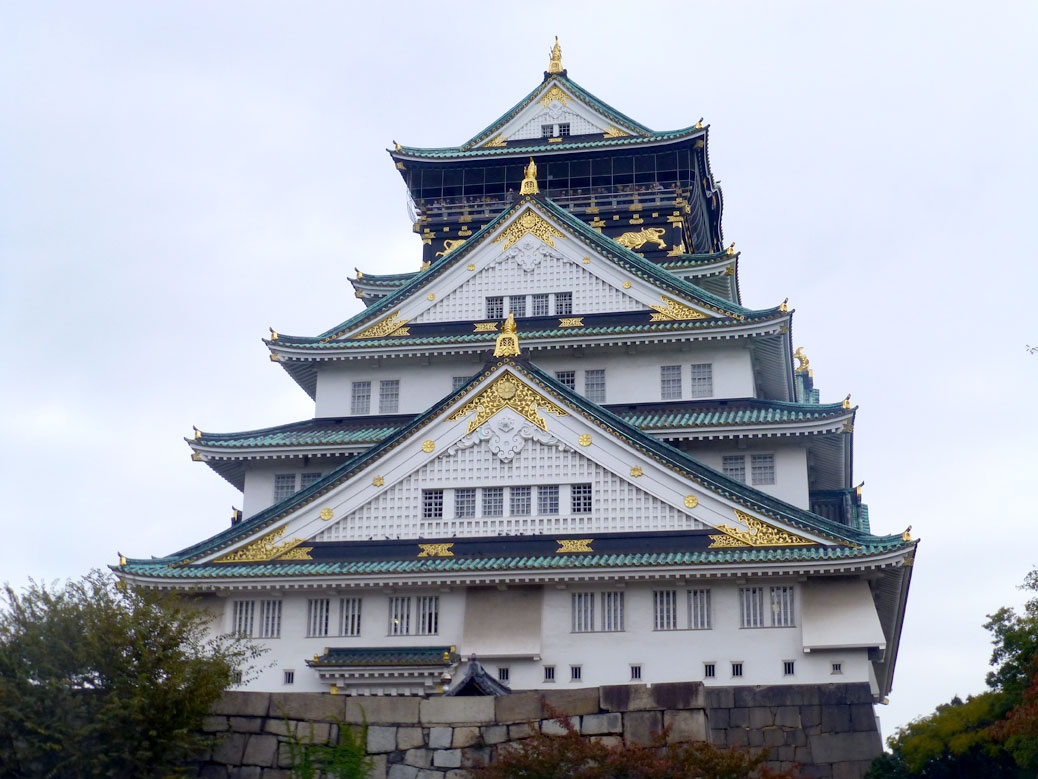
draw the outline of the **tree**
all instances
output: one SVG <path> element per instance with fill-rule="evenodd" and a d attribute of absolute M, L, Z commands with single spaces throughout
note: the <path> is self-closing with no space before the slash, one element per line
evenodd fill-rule
<path fill-rule="evenodd" d="M 0 756 L 0 775 L 14 777 L 38 776 L 85 777 L 163 777 L 175 775 L 178 763 L 193 756 L 199 744 L 201 720 L 238 671 L 247 672 L 260 651 L 244 640 L 229 636 L 213 637 L 209 632 L 210 614 L 193 602 L 148 591 L 122 588 L 110 574 L 95 570 L 84 579 L 50 587 L 33 581 L 21 594 L 6 584 L 0 594 Z"/>

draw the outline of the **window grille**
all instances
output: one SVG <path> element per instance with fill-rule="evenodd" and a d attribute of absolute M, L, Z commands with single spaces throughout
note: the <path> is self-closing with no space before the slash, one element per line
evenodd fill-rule
<path fill-rule="evenodd" d="M 411 601 L 411 596 L 406 596 L 402 597 L 390 597 L 389 620 L 389 635 L 410 635 Z"/>
<path fill-rule="evenodd" d="M 585 370 L 585 397 L 592 402 L 600 403 L 604 403 L 606 399 L 606 392 L 605 369 Z"/>
<path fill-rule="evenodd" d="M 497 668 L 497 674 L 498 680 L 505 683 L 509 682 L 510 672 L 510 668 L 502 666 Z"/>
<path fill-rule="evenodd" d="M 361 633 L 361 598 L 342 598 L 340 601 L 340 626 L 339 633 L 344 636 L 359 636 Z"/>
<path fill-rule="evenodd" d="M 676 590 L 671 590 L 653 591 L 654 615 L 654 630 L 677 630 L 676 612 Z"/>
<path fill-rule="evenodd" d="M 722 470 L 725 475 L 734 480 L 745 483 L 745 455 L 724 455 L 722 458 Z"/>
<path fill-rule="evenodd" d="M 276 474 L 274 478 L 274 501 L 279 502 L 291 496 L 296 490 L 296 474 Z"/>
<path fill-rule="evenodd" d="M 483 515 L 489 517 L 501 517 L 503 514 L 503 488 L 485 488 L 482 490 L 483 510 Z"/>
<path fill-rule="evenodd" d="M 546 665 L 543 667 L 544 675 L 544 682 L 555 682 L 555 666 L 551 665 Z"/>
<path fill-rule="evenodd" d="M 764 607 L 764 589 L 760 587 L 740 588 L 740 627 L 745 628 L 756 628 L 765 626 Z"/>
<path fill-rule="evenodd" d="M 835 675 L 838 674 L 842 674 L 842 662 L 833 662 L 831 665 L 831 673 Z"/>
<path fill-rule="evenodd" d="M 521 295 L 519 296 L 509 296 L 509 308 L 513 316 L 517 318 L 526 317 L 526 295 Z"/>
<path fill-rule="evenodd" d="M 351 414 L 356 415 L 365 415 L 370 413 L 371 385 L 370 381 L 360 381 L 358 382 L 352 382 L 351 391 Z"/>
<path fill-rule="evenodd" d="M 594 631 L 594 593 L 586 592 L 572 593 L 571 597 L 572 619 L 572 632 L 589 632 Z"/>
<path fill-rule="evenodd" d="M 557 136 L 559 137 L 570 136 L 570 123 L 560 123 L 558 126 L 558 131 Z"/>
<path fill-rule="evenodd" d="M 704 678 L 716 678 L 716 667 L 715 663 L 704 663 Z"/>
<path fill-rule="evenodd" d="M 772 619 L 771 626 L 780 627 L 789 627 L 794 626 L 794 590 L 792 586 L 776 586 L 770 588 Z"/>
<path fill-rule="evenodd" d="M 233 601 L 233 631 L 236 635 L 244 637 L 251 637 L 253 633 L 254 612 L 255 602 L 251 601 Z"/>
<path fill-rule="evenodd" d="M 305 489 L 311 486 L 320 479 L 322 474 L 319 472 L 305 472 L 300 475 L 300 490 Z"/>
<path fill-rule="evenodd" d="M 512 487 L 510 490 L 510 514 L 517 516 L 522 516 L 531 514 L 531 487 Z"/>
<path fill-rule="evenodd" d="M 795 675 L 795 661 L 788 660 L 783 662 L 783 676 L 791 676 Z"/>
<path fill-rule="evenodd" d="M 329 635 L 329 628 L 330 599 L 309 599 L 307 609 L 307 637 L 324 637 Z"/>
<path fill-rule="evenodd" d="M 541 124 L 541 137 L 546 138 L 553 137 L 554 125 L 552 124 Z"/>
<path fill-rule="evenodd" d="M 631 680 L 636 681 L 641 680 L 642 676 L 642 670 L 641 665 L 632 664 L 630 667 L 631 675 Z"/>
<path fill-rule="evenodd" d="M 775 463 L 773 454 L 751 455 L 751 477 L 753 485 L 771 485 L 775 484 Z"/>
<path fill-rule="evenodd" d="M 422 512 L 423 519 L 443 518 L 443 489 L 434 489 L 432 490 L 422 490 Z"/>
<path fill-rule="evenodd" d="M 290 685 L 294 684 L 294 670 L 284 670 L 283 676 L 284 684 L 286 685 Z"/>
<path fill-rule="evenodd" d="M 475 517 L 476 511 L 476 490 L 473 488 L 455 489 L 455 516 L 459 518 L 470 518 Z"/>
<path fill-rule="evenodd" d="M 439 600 L 438 596 L 422 596 L 418 598 L 418 634 L 423 635 L 434 635 L 438 633 L 438 614 Z"/>
<path fill-rule="evenodd" d="M 691 364 L 691 397 L 696 398 L 711 397 L 713 394 L 712 371 L 712 363 Z"/>
<path fill-rule="evenodd" d="M 588 483 L 586 484 L 577 484 L 571 485 L 571 513 L 576 514 L 584 514 L 591 513 L 592 509 L 592 485 Z"/>
<path fill-rule="evenodd" d="M 682 397 L 682 366 L 678 365 L 669 365 L 660 367 L 661 377 L 661 400 L 680 400 Z"/>
<path fill-rule="evenodd" d="M 400 384 L 399 380 L 394 379 L 392 380 L 380 380 L 380 387 L 379 410 L 381 414 L 388 414 L 397 413 L 399 409 L 399 392 Z"/>
<path fill-rule="evenodd" d="M 456 391 L 462 387 L 467 384 L 471 377 L 467 376 L 453 376 L 452 379 L 452 391 Z"/>
<path fill-rule="evenodd" d="M 559 513 L 559 487 L 556 485 L 544 485 L 538 487 L 538 513 L 544 515 L 554 515 Z"/>
<path fill-rule="evenodd" d="M 532 307 L 531 315 L 535 317 L 549 315 L 549 294 L 533 294 L 531 303 Z"/>
<path fill-rule="evenodd" d="M 573 311 L 572 300 L 572 292 L 559 292 L 555 294 L 555 314 L 558 316 L 567 316 L 571 315 Z"/>
<path fill-rule="evenodd" d="M 571 390 L 575 390 L 575 371 L 569 370 L 565 371 L 559 371 L 555 372 L 556 379 L 562 384 Z"/>
<path fill-rule="evenodd" d="M 571 681 L 581 681 L 582 677 L 582 667 L 579 665 L 570 665 L 571 677 Z"/>
<path fill-rule="evenodd" d="M 233 685 L 241 685 L 243 682 L 243 672 L 240 670 L 236 670 L 232 672 L 232 681 Z"/>
<path fill-rule="evenodd" d="M 731 673 L 732 677 L 743 677 L 743 662 L 731 662 Z"/>
<path fill-rule="evenodd" d="M 486 319 L 504 319 L 503 313 L 504 301 L 503 296 L 486 297 Z"/>
<path fill-rule="evenodd" d="M 688 592 L 689 617 L 689 628 L 703 630 L 711 628 L 711 594 L 709 589 L 695 589 Z"/>
<path fill-rule="evenodd" d="M 259 624 L 260 630 L 259 637 L 264 638 L 279 638 L 281 633 L 281 618 L 282 602 L 279 600 L 259 600 L 260 610 L 260 615 Z"/>
<path fill-rule="evenodd" d="M 607 631 L 622 631 L 625 629 L 624 624 L 624 592 L 607 592 L 602 594 L 602 630 Z"/>

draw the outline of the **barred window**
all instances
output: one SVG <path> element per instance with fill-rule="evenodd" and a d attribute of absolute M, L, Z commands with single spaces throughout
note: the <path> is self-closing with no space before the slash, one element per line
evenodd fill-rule
<path fill-rule="evenodd" d="M 281 620 L 282 602 L 279 600 L 262 600 L 258 602 L 260 606 L 259 627 L 259 637 L 264 638 L 279 638 L 281 633 Z"/>
<path fill-rule="evenodd" d="M 274 501 L 279 502 L 291 496 L 296 490 L 296 474 L 276 474 L 274 478 Z"/>
<path fill-rule="evenodd" d="M 510 676 L 510 668 L 505 666 L 499 666 L 497 669 L 497 674 L 498 680 L 505 683 L 509 682 Z"/>
<path fill-rule="evenodd" d="M 757 485 L 771 485 L 775 484 L 775 462 L 773 454 L 751 455 L 751 476 L 752 484 Z"/>
<path fill-rule="evenodd" d="M 534 294 L 532 297 L 531 304 L 532 308 L 531 315 L 535 317 L 549 315 L 549 294 Z"/>
<path fill-rule="evenodd" d="M 787 660 L 783 662 L 783 676 L 791 676 L 795 675 L 795 661 Z"/>
<path fill-rule="evenodd" d="M 538 487 L 538 513 L 553 515 L 559 513 L 559 487 L 556 485 L 544 485 Z"/>
<path fill-rule="evenodd" d="M 370 381 L 360 381 L 351 383 L 351 414 L 356 415 L 365 415 L 370 413 L 371 385 Z"/>
<path fill-rule="evenodd" d="M 526 295 L 521 295 L 517 296 L 509 296 L 509 307 L 511 312 L 514 317 L 518 318 L 526 316 Z"/>
<path fill-rule="evenodd" d="M 592 509 L 592 485 L 589 483 L 571 485 L 571 513 L 576 514 L 584 514 L 591 513 Z"/>
<path fill-rule="evenodd" d="M 605 371 L 604 369 L 585 370 L 585 397 L 592 402 L 600 403 L 604 403 L 606 399 L 606 394 Z"/>
<path fill-rule="evenodd" d="M 558 126 L 558 131 L 557 135 L 560 137 L 569 136 L 570 134 L 570 123 L 560 123 Z"/>
<path fill-rule="evenodd" d="M 746 479 L 745 464 L 745 455 L 724 455 L 722 458 L 722 470 L 725 476 L 744 483 Z"/>
<path fill-rule="evenodd" d="M 330 599 L 324 598 L 322 599 L 309 599 L 307 607 L 307 637 L 324 637 L 329 635 L 329 627 Z"/>
<path fill-rule="evenodd" d="M 470 518 L 475 516 L 476 510 L 476 490 L 473 488 L 455 489 L 455 516 L 459 518 Z"/>
<path fill-rule="evenodd" d="M 422 490 L 422 512 L 423 519 L 437 519 L 443 517 L 443 489 Z"/>
<path fill-rule="evenodd" d="M 404 596 L 402 597 L 391 597 L 389 605 L 389 635 L 410 635 L 411 631 L 410 627 L 411 613 L 411 596 Z"/>
<path fill-rule="evenodd" d="M 290 685 L 294 684 L 294 670 L 284 670 L 283 675 L 283 681 L 285 685 Z"/>
<path fill-rule="evenodd" d="M 422 596 L 418 598 L 418 634 L 425 635 L 434 635 L 438 633 L 438 614 L 439 600 L 438 596 Z"/>
<path fill-rule="evenodd" d="M 486 319 L 500 319 L 504 318 L 503 312 L 504 304 L 504 300 L 503 296 L 494 296 L 490 297 L 486 297 Z"/>
<path fill-rule="evenodd" d="M 740 588 L 740 627 L 745 628 L 752 628 L 765 627 L 764 614 L 764 589 L 760 587 Z"/>
<path fill-rule="evenodd" d="M 711 397 L 713 394 L 712 367 L 711 363 L 691 364 L 691 397 L 696 398 Z"/>
<path fill-rule="evenodd" d="M 572 632 L 589 632 L 594 631 L 594 593 L 588 592 L 571 593 L 572 622 Z"/>
<path fill-rule="evenodd" d="M 624 624 L 624 592 L 604 592 L 602 596 L 602 630 L 607 631 L 622 631 L 625 629 Z"/>
<path fill-rule="evenodd" d="M 689 621 L 689 628 L 703 630 L 711 628 L 711 594 L 709 589 L 694 589 L 688 591 Z"/>
<path fill-rule="evenodd" d="M 710 662 L 708 663 L 704 663 L 704 672 L 703 674 L 704 678 L 716 678 L 716 667 L 715 663 Z"/>
<path fill-rule="evenodd" d="M 653 591 L 654 615 L 654 630 L 677 630 L 676 590 L 671 590 Z"/>
<path fill-rule="evenodd" d="M 555 682 L 555 666 L 551 665 L 546 665 L 543 667 L 544 675 L 544 682 Z"/>
<path fill-rule="evenodd" d="M 731 662 L 731 673 L 732 677 L 743 677 L 743 664 L 740 660 L 739 662 Z"/>
<path fill-rule="evenodd" d="M 555 294 L 555 314 L 559 316 L 567 316 L 571 315 L 573 311 L 572 302 L 572 292 L 559 292 Z"/>
<path fill-rule="evenodd" d="M 251 637 L 253 634 L 253 629 L 255 601 L 233 601 L 233 633 L 239 636 L 246 637 Z"/>
<path fill-rule="evenodd" d="M 635 664 L 630 665 L 631 676 L 631 680 L 637 681 L 642 679 L 642 670 L 641 665 Z"/>
<path fill-rule="evenodd" d="M 660 367 L 661 377 L 661 400 L 680 400 L 682 397 L 682 366 L 678 365 L 669 365 Z"/>
<path fill-rule="evenodd" d="M 467 376 L 453 376 L 452 379 L 452 391 L 457 391 L 462 387 L 467 384 L 471 377 Z"/>
<path fill-rule="evenodd" d="M 380 380 L 380 387 L 379 410 L 381 414 L 388 414 L 397 413 L 399 409 L 399 394 L 400 382 L 396 379 L 390 380 Z"/>
<path fill-rule="evenodd" d="M 482 492 L 483 506 L 483 516 L 492 517 L 499 517 L 503 515 L 503 488 L 484 488 Z"/>
<path fill-rule="evenodd" d="M 531 487 L 512 487 L 510 490 L 510 514 L 518 516 L 529 515 L 531 512 Z"/>
<path fill-rule="evenodd" d="M 552 124 L 541 125 L 541 137 L 546 138 L 553 137 L 554 125 Z"/>
<path fill-rule="evenodd" d="M 361 610 L 362 598 L 342 598 L 340 601 L 340 625 L 339 634 L 345 636 L 359 636 L 361 633 Z"/>
<path fill-rule="evenodd" d="M 582 667 L 579 665 L 570 665 L 571 675 L 571 681 L 582 681 Z"/>
<path fill-rule="evenodd" d="M 571 390 L 575 390 L 575 371 L 569 370 L 564 371 L 559 371 L 555 372 L 556 379 L 562 384 Z"/>
<path fill-rule="evenodd" d="M 795 625 L 794 604 L 794 588 L 790 586 L 775 586 L 770 588 L 772 620 L 771 625 L 777 627 L 791 627 Z"/>
<path fill-rule="evenodd" d="M 311 486 L 321 478 L 321 472 L 305 472 L 300 475 L 300 490 L 305 489 Z"/>

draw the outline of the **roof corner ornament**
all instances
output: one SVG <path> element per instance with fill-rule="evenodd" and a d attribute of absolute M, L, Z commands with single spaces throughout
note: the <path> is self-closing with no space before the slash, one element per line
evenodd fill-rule
<path fill-rule="evenodd" d="M 537 166 L 531 156 L 529 165 L 524 168 L 524 178 L 521 184 L 520 195 L 534 194 L 538 194 L 539 190 L 537 182 Z"/>
<path fill-rule="evenodd" d="M 494 357 L 519 356 L 520 352 L 519 341 L 516 332 L 516 326 L 513 314 L 510 310 L 508 317 L 505 321 L 502 327 L 502 332 L 497 336 Z"/>
<path fill-rule="evenodd" d="M 120 552 L 117 552 L 119 560 L 119 565 L 122 566 L 126 566 L 127 562 L 127 558 Z"/>
<path fill-rule="evenodd" d="M 563 69 L 561 60 L 562 56 L 561 48 L 557 36 L 555 36 L 555 43 L 550 53 L 550 60 L 548 70 L 548 74 L 553 74 L 562 73 Z"/>
<path fill-rule="evenodd" d="M 200 440 L 202 436 L 202 431 L 195 426 L 192 426 L 194 432 L 193 437 L 194 440 Z"/>
<path fill-rule="evenodd" d="M 797 347 L 793 355 L 798 362 L 798 364 L 795 369 L 795 373 L 800 373 L 809 372 L 809 368 L 810 362 L 805 353 L 803 347 Z"/>
<path fill-rule="evenodd" d="M 726 256 L 730 257 L 734 257 L 736 254 L 735 246 L 735 242 L 732 242 L 728 248 L 725 251 Z"/>
<path fill-rule="evenodd" d="M 789 311 L 788 303 L 790 298 L 786 297 L 782 303 L 780 304 L 779 311 L 785 313 Z"/>
<path fill-rule="evenodd" d="M 272 327 L 268 327 L 269 332 L 270 330 L 271 337 L 271 341 L 276 341 L 278 338 L 278 334 Z"/>
<path fill-rule="evenodd" d="M 851 409 L 851 394 L 848 394 L 842 403 L 842 409 Z"/>
<path fill-rule="evenodd" d="M 901 536 L 903 541 L 907 542 L 912 540 L 911 535 L 912 525 L 909 525 L 906 529 Z"/>
<path fill-rule="evenodd" d="M 694 129 L 699 130 L 699 129 L 703 129 L 704 125 L 704 117 L 700 117 L 700 118 L 694 126 Z"/>
<path fill-rule="evenodd" d="M 394 140 L 393 142 L 394 144 L 394 150 L 398 152 L 402 151 L 402 147 L 398 142 Z"/>

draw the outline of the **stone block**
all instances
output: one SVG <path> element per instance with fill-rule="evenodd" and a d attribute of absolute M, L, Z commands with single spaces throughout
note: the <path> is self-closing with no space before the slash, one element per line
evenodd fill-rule
<path fill-rule="evenodd" d="M 704 708 L 706 700 L 704 685 L 700 682 L 677 682 L 675 683 L 661 683 L 652 685 L 650 693 L 658 708 L 667 709 L 685 709 Z"/>
<path fill-rule="evenodd" d="M 424 738 L 423 729 L 419 727 L 399 727 L 397 730 L 397 749 L 404 750 L 424 746 Z"/>
<path fill-rule="evenodd" d="M 664 712 L 663 722 L 664 728 L 668 730 L 667 743 L 703 742 L 707 740 L 707 721 L 705 712 L 701 708 L 691 710 L 669 710 Z"/>
<path fill-rule="evenodd" d="M 408 765 L 420 768 L 426 768 L 431 766 L 432 762 L 432 751 L 425 748 L 414 748 L 406 750 L 404 754 L 402 762 Z"/>
<path fill-rule="evenodd" d="M 749 727 L 755 729 L 761 729 L 775 725 L 775 717 L 774 713 L 770 707 L 760 706 L 749 709 Z"/>
<path fill-rule="evenodd" d="M 871 702 L 870 704 L 850 704 L 851 729 L 854 731 L 870 731 L 877 730 L 876 718 Z"/>
<path fill-rule="evenodd" d="M 200 779 L 227 779 L 228 774 L 226 766 L 214 764 L 210 763 L 202 767 L 198 775 Z"/>
<path fill-rule="evenodd" d="M 727 733 L 725 729 L 712 729 L 710 732 L 710 743 L 715 746 L 723 747 L 727 746 Z"/>
<path fill-rule="evenodd" d="M 811 752 L 816 763 L 836 763 L 848 761 L 865 761 L 875 759 L 882 751 L 882 745 L 878 732 L 858 732 L 854 733 L 824 733 L 809 737 Z"/>
<path fill-rule="evenodd" d="M 764 743 L 764 737 L 763 732 L 764 731 L 750 728 L 747 732 L 749 746 L 754 747 L 763 747 Z"/>
<path fill-rule="evenodd" d="M 277 767 L 288 768 L 292 767 L 294 763 L 290 747 L 288 743 L 279 740 L 278 757 Z"/>
<path fill-rule="evenodd" d="M 584 689 L 561 690 L 549 691 L 543 694 L 541 716 L 550 717 L 556 714 L 573 715 L 596 714 L 599 710 L 599 692 L 597 688 L 582 688 Z"/>
<path fill-rule="evenodd" d="M 445 779 L 470 779 L 470 775 L 467 770 L 457 769 L 447 770 L 445 774 Z"/>
<path fill-rule="evenodd" d="M 821 708 L 821 729 L 823 733 L 842 733 L 851 731 L 849 706 L 845 705 L 823 705 Z"/>
<path fill-rule="evenodd" d="M 624 740 L 627 745 L 647 745 L 652 743 L 655 735 L 660 733 L 662 729 L 662 712 L 656 711 L 635 711 L 624 714 Z"/>
<path fill-rule="evenodd" d="M 796 747 L 785 745 L 783 745 L 772 751 L 774 755 L 778 760 L 785 762 L 794 762 L 795 752 Z"/>
<path fill-rule="evenodd" d="M 725 728 L 729 726 L 730 720 L 730 710 L 726 709 L 708 709 L 708 719 L 712 728 Z"/>
<path fill-rule="evenodd" d="M 208 716 L 203 718 L 202 725 L 202 731 L 206 733 L 221 732 L 229 730 L 229 722 L 227 717 L 223 716 Z"/>
<path fill-rule="evenodd" d="M 733 687 L 734 701 L 734 706 L 741 708 L 749 708 L 758 705 L 759 693 L 760 688 L 743 686 Z"/>
<path fill-rule="evenodd" d="M 284 736 L 295 735 L 299 730 L 300 726 L 304 726 L 304 723 L 293 720 L 287 720 L 281 719 L 269 718 L 263 721 L 263 732 L 275 735 Z"/>
<path fill-rule="evenodd" d="M 780 706 L 775 711 L 775 724 L 780 727 L 795 728 L 800 728 L 800 709 L 796 706 Z"/>
<path fill-rule="evenodd" d="M 229 691 L 223 693 L 211 709 L 211 713 L 216 715 L 239 716 L 267 716 L 271 693 L 255 692 L 237 692 Z"/>
<path fill-rule="evenodd" d="M 826 705 L 865 703 L 872 703 L 873 699 L 868 683 L 853 683 L 849 684 L 839 684 L 827 685 L 818 687 L 819 703 Z"/>
<path fill-rule="evenodd" d="M 497 744 L 508 740 L 508 727 L 505 725 L 491 725 L 482 728 L 482 738 L 485 744 Z"/>
<path fill-rule="evenodd" d="M 293 775 L 291 771 L 289 770 L 278 768 L 266 768 L 262 770 L 261 779 L 292 779 Z M 380 777 L 377 772 L 373 772 L 368 779 L 384 779 L 384 774 Z"/>
<path fill-rule="evenodd" d="M 213 762 L 229 765 L 240 765 L 242 761 L 242 757 L 244 753 L 247 735 L 234 733 L 228 733 L 224 738 L 220 739 L 218 743 L 214 745 L 212 757 Z"/>
<path fill-rule="evenodd" d="M 236 768 L 231 768 L 228 773 L 229 779 L 261 779 L 263 769 L 261 766 L 253 765 L 251 766 L 243 766 Z"/>
<path fill-rule="evenodd" d="M 805 764 L 801 771 L 802 776 L 806 779 L 832 779 L 832 769 L 830 764 Z"/>
<path fill-rule="evenodd" d="M 404 764 L 395 764 L 388 767 L 387 779 L 416 779 L 420 770 L 416 767 Z"/>
<path fill-rule="evenodd" d="M 600 714 L 592 714 L 584 716 L 581 721 L 581 733 L 585 735 L 597 735 L 621 733 L 623 728 L 622 715 L 616 712 Z"/>
<path fill-rule="evenodd" d="M 509 723 L 539 719 L 541 715 L 541 694 L 536 692 L 511 694 L 494 698 L 495 703 L 496 721 L 500 723 Z"/>
<path fill-rule="evenodd" d="M 605 736 L 596 736 L 590 737 L 590 741 L 601 744 L 611 749 L 619 748 L 623 746 L 623 740 L 621 736 L 613 735 L 607 735 Z"/>
<path fill-rule="evenodd" d="M 490 724 L 495 721 L 495 697 L 439 697 L 422 700 L 420 704 L 420 718 L 423 725 L 445 724 L 454 725 Z"/>
<path fill-rule="evenodd" d="M 793 757 L 794 761 L 804 764 L 807 764 L 813 762 L 813 758 L 810 750 L 806 745 L 806 739 L 805 741 L 805 745 L 799 745 L 794 748 L 794 755 Z"/>
<path fill-rule="evenodd" d="M 753 688 L 743 688 L 743 694 L 753 701 L 753 705 L 766 706 L 795 706 L 815 704 L 820 703 L 817 685 L 778 685 Z"/>
<path fill-rule="evenodd" d="M 229 727 L 231 731 L 246 733 L 261 733 L 265 719 L 257 717 L 241 717 L 233 716 L 228 718 Z"/>
<path fill-rule="evenodd" d="M 323 744 L 328 743 L 334 738 L 338 737 L 338 726 L 328 722 L 318 722 L 316 723 L 310 723 L 297 729 L 297 734 L 311 743 Z"/>
<path fill-rule="evenodd" d="M 419 722 L 419 709 L 422 699 L 415 697 L 374 696 L 362 698 L 346 698 L 345 721 L 355 724 L 366 722 L 370 724 L 415 724 Z"/>
<path fill-rule="evenodd" d="M 729 709 L 735 707 L 733 688 L 727 687 L 707 687 L 705 690 L 706 706 L 711 709 Z"/>
<path fill-rule="evenodd" d="M 453 738 L 453 728 L 447 727 L 433 727 L 429 729 L 429 739 L 428 746 L 433 749 L 442 749 L 451 747 Z"/>
<path fill-rule="evenodd" d="M 790 731 L 790 737 L 789 742 L 794 746 L 799 747 L 806 746 L 807 742 L 807 736 L 803 729 L 797 728 Z"/>
<path fill-rule="evenodd" d="M 388 769 L 387 760 L 387 755 L 371 755 L 372 767 L 368 775 L 368 779 L 386 779 Z"/>
<path fill-rule="evenodd" d="M 493 750 L 489 747 L 483 746 L 474 746 L 461 749 L 462 759 L 462 767 L 467 768 L 481 767 L 486 765 L 490 762 Z"/>
<path fill-rule="evenodd" d="M 278 740 L 276 736 L 251 734 L 247 737 L 247 741 L 241 764 L 248 765 L 270 767 L 275 767 L 278 747 Z"/>
<path fill-rule="evenodd" d="M 732 727 L 727 730 L 727 745 L 730 747 L 745 747 L 749 744 L 748 735 L 749 731 L 745 728 L 737 727 Z"/>
<path fill-rule="evenodd" d="M 750 708 L 734 708 L 729 711 L 729 727 L 740 727 L 744 728 L 749 727 L 750 719 Z"/>
<path fill-rule="evenodd" d="M 430 769 L 423 769 L 418 772 L 418 779 L 443 779 L 444 775 L 444 772 L 440 770 Z"/>
<path fill-rule="evenodd" d="M 509 740 L 525 739 L 535 734 L 539 730 L 538 723 L 535 722 L 531 723 L 521 723 L 508 726 Z"/>
<path fill-rule="evenodd" d="M 271 693 L 269 716 L 283 718 L 315 721 L 333 717 L 341 718 L 345 717 L 346 697 L 320 693 Z"/>
<path fill-rule="evenodd" d="M 785 745 L 785 734 L 781 729 L 774 727 L 769 727 L 762 730 L 764 747 L 771 749 Z"/>
<path fill-rule="evenodd" d="M 390 726 L 373 726 L 368 726 L 367 735 L 366 748 L 368 753 L 387 753 L 397 750 L 397 728 Z"/>
<path fill-rule="evenodd" d="M 604 711 L 618 711 L 622 712 L 651 710 L 660 708 L 654 698 L 645 685 L 606 685 L 599 688 L 599 706 Z"/>
<path fill-rule="evenodd" d="M 552 719 L 542 720 L 540 728 L 541 732 L 548 735 L 557 736 L 565 735 L 569 729 L 573 729 L 580 733 L 580 717 L 563 717 Z"/>
<path fill-rule="evenodd" d="M 821 721 L 821 706 L 817 705 L 809 705 L 800 707 L 801 723 L 801 727 L 808 728 L 820 725 Z"/>
<path fill-rule="evenodd" d="M 461 765 L 461 749 L 445 749 L 443 750 L 437 750 L 433 752 L 433 766 L 440 768 L 459 768 Z"/>
<path fill-rule="evenodd" d="M 466 726 L 455 728 L 453 734 L 453 739 L 451 745 L 454 748 L 470 747 L 480 742 L 480 728 L 471 726 Z"/>

